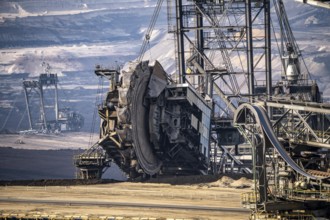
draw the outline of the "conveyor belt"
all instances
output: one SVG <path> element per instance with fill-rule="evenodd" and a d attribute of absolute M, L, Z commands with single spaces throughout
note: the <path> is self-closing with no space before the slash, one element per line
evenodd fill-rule
<path fill-rule="evenodd" d="M 252 111 L 256 118 L 256 122 L 261 126 L 262 130 L 263 130 L 264 136 L 271 144 L 276 150 L 284 160 L 291 168 L 300 174 L 308 178 L 313 179 L 322 179 L 317 177 L 316 177 L 308 173 L 303 169 L 295 163 L 295 162 L 288 154 L 279 141 L 273 130 L 272 125 L 270 121 L 266 111 L 262 106 L 258 105 L 253 105 L 245 103 L 245 104 L 240 105 L 235 114 L 234 121 L 236 123 L 244 123 L 239 117 L 244 109 L 248 109 Z"/>
<path fill-rule="evenodd" d="M 261 124 L 260 124 L 262 128 L 265 135 L 268 139 L 272 145 L 277 151 L 289 166 L 297 172 L 304 176 L 309 178 L 312 179 L 318 179 L 318 178 L 310 174 L 305 171 L 292 160 L 292 159 L 287 153 L 277 138 L 272 128 L 272 126 L 269 119 L 267 114 L 264 108 L 260 106 L 251 106 L 254 108 L 258 115 L 257 115 L 259 119 Z"/>

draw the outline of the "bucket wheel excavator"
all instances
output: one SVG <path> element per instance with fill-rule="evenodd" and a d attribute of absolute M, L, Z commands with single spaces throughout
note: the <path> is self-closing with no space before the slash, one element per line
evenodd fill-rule
<path fill-rule="evenodd" d="M 209 140 L 211 109 L 211 103 L 206 101 L 188 84 L 170 84 L 166 73 L 157 61 L 151 68 L 148 61 L 137 63 L 131 63 L 127 71 L 120 72 L 103 69 L 96 69 L 95 74 L 109 77 L 111 85 L 103 104 L 99 106 L 99 114 L 101 118 L 100 137 L 97 145 L 104 149 L 108 157 L 114 162 L 131 178 L 135 178 L 139 176 L 152 176 L 158 174 L 176 175 L 193 174 L 207 174 L 209 165 Z"/>
<path fill-rule="evenodd" d="M 96 75 L 109 78 L 110 88 L 104 101 L 99 107 L 99 114 L 101 118 L 100 138 L 95 147 L 103 149 L 104 164 L 114 162 L 131 178 L 145 176 L 199 174 L 226 172 L 229 163 L 231 171 L 253 174 L 255 184 L 254 191 L 241 196 L 243 205 L 252 210 L 251 219 L 312 219 L 316 217 L 329 217 L 330 197 L 330 103 L 322 103 L 322 97 L 316 82 L 310 80 L 308 72 L 303 67 L 304 62 L 301 53 L 293 35 L 285 9 L 283 0 L 195 0 L 191 1 L 167 0 L 167 7 L 169 32 L 174 34 L 178 68 L 176 72 L 178 82 L 174 82 L 158 61 L 151 65 L 141 57 L 120 71 L 99 68 L 95 70 Z M 248 146 L 251 160 L 247 162 L 242 159 L 239 149 Z M 151 24 L 153 26 L 163 0 L 159 0 Z M 280 60 L 280 71 L 271 66 L 276 57 Z M 272 45 L 279 42 L 277 56 L 272 55 Z M 149 28 L 145 38 L 147 42 L 150 38 L 153 28 Z M 273 81 L 273 75 L 276 71 L 280 78 L 277 82 Z M 76 163 L 79 168 L 88 168 L 88 164 Z M 274 28 L 274 24 L 278 24 L 279 28 Z"/>

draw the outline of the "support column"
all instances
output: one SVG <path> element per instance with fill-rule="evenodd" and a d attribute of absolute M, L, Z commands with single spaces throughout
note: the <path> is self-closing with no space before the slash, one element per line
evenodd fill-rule
<path fill-rule="evenodd" d="M 265 56 L 266 62 L 265 66 L 266 70 L 266 76 L 267 98 L 270 99 L 271 99 L 272 93 L 272 72 L 271 67 L 272 69 L 271 62 L 271 28 L 270 19 L 271 21 L 270 12 L 270 0 L 264 0 L 264 13 L 265 19 L 264 17 L 265 23 Z"/>
<path fill-rule="evenodd" d="M 266 164 L 266 155 L 265 157 L 266 151 L 266 146 L 265 139 L 262 141 L 263 142 L 251 147 L 255 147 L 256 151 L 256 155 L 254 155 L 256 158 L 256 168 L 259 184 L 259 196 L 260 196 L 259 200 L 259 204 L 264 205 L 267 201 L 267 191 L 268 187 L 267 180 L 267 173 L 265 162 Z"/>
<path fill-rule="evenodd" d="M 272 91 L 272 69 L 271 44 L 271 23 L 270 0 L 264 0 L 264 10 L 265 30 L 265 60 L 266 80 L 266 85 L 267 99 L 271 101 Z M 272 120 L 272 109 L 273 108 L 269 107 L 267 109 L 270 120 Z"/>
<path fill-rule="evenodd" d="M 25 99 L 27 112 L 28 115 L 29 127 L 31 131 L 33 129 L 32 125 L 31 112 L 30 113 L 29 99 L 27 89 L 24 85 L 23 89 L 24 88 Z"/>
<path fill-rule="evenodd" d="M 195 3 L 198 4 L 195 9 L 196 11 L 196 42 L 197 50 L 201 53 L 203 54 L 204 52 L 204 36 L 202 26 L 203 28 L 203 16 L 198 9 L 199 8 L 203 6 L 199 3 Z M 202 91 L 200 92 L 207 94 L 208 92 L 208 75 L 205 70 L 204 73 L 205 73 L 202 77 L 198 77 L 198 85 L 203 85 L 202 87 Z M 198 54 L 197 58 L 198 64 L 199 62 L 200 67 L 204 69 L 204 61 L 201 55 Z"/>
<path fill-rule="evenodd" d="M 42 121 L 43 125 L 43 128 L 46 129 L 47 129 L 46 115 L 45 114 L 44 103 L 43 92 L 43 88 L 41 84 L 39 84 L 40 100 L 40 104 L 41 118 L 43 122 Z"/>
<path fill-rule="evenodd" d="M 182 8 L 182 0 L 176 0 L 176 25 L 177 45 L 178 54 L 179 74 L 179 83 L 185 83 L 185 74 L 186 76 L 185 68 L 185 64 L 184 45 L 184 39 L 183 32 L 182 28 L 183 28 Z"/>
<path fill-rule="evenodd" d="M 251 104 L 253 102 L 254 88 L 254 68 L 253 49 L 253 44 L 252 25 L 252 19 L 251 0 L 245 0 L 245 6 L 246 12 L 245 17 L 246 15 L 246 31 L 247 51 L 247 64 L 248 84 L 248 91 L 250 96 L 250 100 Z"/>
<path fill-rule="evenodd" d="M 55 110 L 55 119 L 57 123 L 59 115 L 58 100 L 58 96 L 57 83 L 55 83 L 54 87 L 55 85 L 55 108 L 54 106 Z"/>

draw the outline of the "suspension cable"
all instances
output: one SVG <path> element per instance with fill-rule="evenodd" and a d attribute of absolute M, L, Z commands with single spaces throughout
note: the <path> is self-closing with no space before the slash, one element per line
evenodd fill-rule
<path fill-rule="evenodd" d="M 19 93 L 21 94 L 18 94 L 15 99 L 11 108 L 10 109 L 9 113 L 8 113 L 6 118 L 0 130 L 3 130 L 5 127 L 9 119 L 16 104 L 17 100 L 19 96 L 20 95 L 21 95 L 22 91 Z"/>
<path fill-rule="evenodd" d="M 27 108 L 29 108 L 29 106 L 26 106 L 25 111 L 24 111 L 20 120 L 16 128 L 17 131 L 19 129 L 22 122 L 26 113 L 27 113 Z M 28 99 L 33 100 L 34 97 L 36 93 L 37 95 L 37 92 L 31 94 L 33 95 Z"/>
<path fill-rule="evenodd" d="M 102 97 L 100 97 L 100 93 L 102 96 L 103 88 L 103 78 L 101 77 L 100 76 L 97 91 L 97 93 L 95 99 L 93 115 L 92 119 L 92 123 L 90 131 L 89 141 L 88 143 L 88 147 L 91 146 L 92 142 L 93 142 L 93 138 L 95 129 L 95 125 L 97 110 L 97 105 L 102 99 Z"/>
<path fill-rule="evenodd" d="M 151 36 L 153 30 L 155 25 L 158 18 L 161 7 L 164 0 L 158 0 L 157 3 L 157 4 L 152 17 L 148 28 L 146 32 L 145 37 L 143 42 L 139 53 L 138 62 L 141 62 L 143 58 L 145 52 L 147 48 L 147 44 L 149 43 Z"/>

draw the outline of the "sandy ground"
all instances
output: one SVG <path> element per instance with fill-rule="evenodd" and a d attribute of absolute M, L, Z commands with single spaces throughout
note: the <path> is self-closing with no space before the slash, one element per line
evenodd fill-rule
<path fill-rule="evenodd" d="M 241 189 L 224 187 L 220 187 L 215 184 L 183 185 L 179 186 L 175 186 L 167 184 L 141 183 L 111 183 L 111 184 L 80 186 L 54 186 L 40 187 L 18 186 L 4 186 L 0 187 L 0 209 L 2 214 L 7 213 L 29 213 L 66 215 L 95 216 L 106 216 L 125 217 L 141 219 L 155 218 L 160 219 L 168 218 L 183 219 L 248 219 L 249 213 L 228 211 L 220 211 L 186 210 L 155 208 L 108 207 L 92 206 L 85 207 L 83 206 L 36 204 L 15 204 L 5 201 L 11 199 L 47 200 L 64 201 L 105 202 L 122 202 L 150 204 L 159 204 L 197 206 L 203 206 L 225 208 L 241 208 L 240 199 L 241 193 L 249 191 L 251 189 Z"/>

